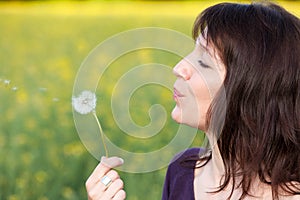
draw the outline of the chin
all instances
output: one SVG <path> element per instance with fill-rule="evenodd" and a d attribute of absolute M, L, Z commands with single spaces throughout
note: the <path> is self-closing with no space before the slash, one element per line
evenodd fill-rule
<path fill-rule="evenodd" d="M 171 114 L 172 119 L 176 122 L 178 123 L 182 123 L 182 118 L 180 109 L 176 106 L 173 110 Z"/>
<path fill-rule="evenodd" d="M 199 117 L 200 119 L 203 118 L 198 116 L 200 115 L 194 116 L 190 114 L 187 114 L 185 118 L 182 114 L 182 113 L 181 109 L 177 106 L 175 106 L 171 114 L 172 119 L 176 122 L 180 124 L 184 124 L 191 127 L 196 128 L 200 130 L 205 131 L 205 119 L 199 121 Z"/>

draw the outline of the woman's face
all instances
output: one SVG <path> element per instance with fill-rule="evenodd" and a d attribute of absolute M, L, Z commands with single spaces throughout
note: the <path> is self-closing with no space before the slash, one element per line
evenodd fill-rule
<path fill-rule="evenodd" d="M 176 104 L 172 112 L 172 117 L 176 122 L 188 125 L 205 131 L 206 114 L 213 98 L 222 85 L 226 72 L 225 67 L 214 50 L 213 45 L 208 44 L 202 35 L 200 35 L 196 43 L 194 50 L 174 67 L 173 72 L 177 78 L 174 84 L 174 94 L 173 96 Z"/>

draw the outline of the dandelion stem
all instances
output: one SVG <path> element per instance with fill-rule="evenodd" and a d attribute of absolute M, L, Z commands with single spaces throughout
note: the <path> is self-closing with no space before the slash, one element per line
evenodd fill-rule
<path fill-rule="evenodd" d="M 102 143 L 104 147 L 105 152 L 105 156 L 108 157 L 108 152 L 107 147 L 105 141 L 104 134 L 100 123 L 98 119 L 95 111 L 93 111 L 93 115 L 95 118 L 97 122 L 99 128 L 102 141 Z"/>

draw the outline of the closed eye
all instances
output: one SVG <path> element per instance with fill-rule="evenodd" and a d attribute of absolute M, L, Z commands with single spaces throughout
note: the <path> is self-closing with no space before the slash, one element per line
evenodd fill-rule
<path fill-rule="evenodd" d="M 198 63 L 204 68 L 211 68 L 209 65 L 205 64 L 202 60 L 198 60 Z"/>

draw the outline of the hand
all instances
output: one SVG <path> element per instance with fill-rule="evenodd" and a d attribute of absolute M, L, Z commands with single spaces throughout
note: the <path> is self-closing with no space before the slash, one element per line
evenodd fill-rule
<path fill-rule="evenodd" d="M 110 168 L 114 168 L 123 164 L 123 160 L 121 158 L 115 157 L 105 158 L 107 157 L 103 157 L 102 156 L 101 161 L 90 176 L 86 182 L 86 188 L 89 200 L 122 200 L 126 198 L 126 194 L 124 190 L 123 189 L 123 182 L 116 171 Z M 111 181 L 106 187 L 105 184 L 101 182 L 101 179 L 105 176 L 112 180 Z"/>

